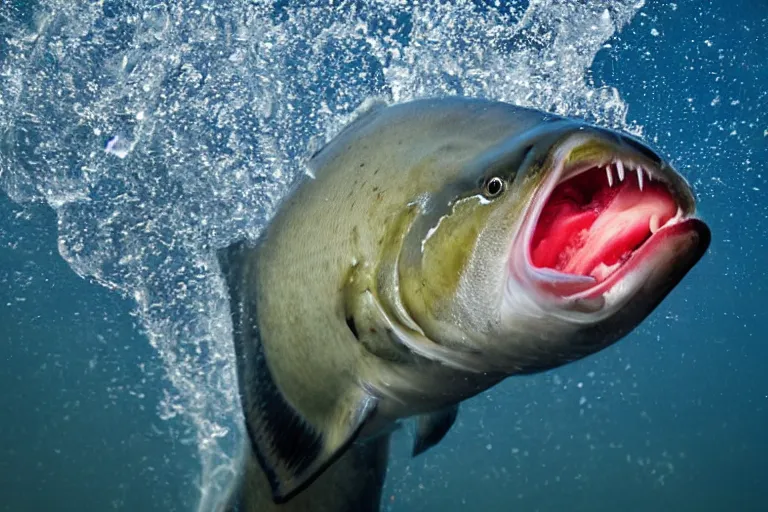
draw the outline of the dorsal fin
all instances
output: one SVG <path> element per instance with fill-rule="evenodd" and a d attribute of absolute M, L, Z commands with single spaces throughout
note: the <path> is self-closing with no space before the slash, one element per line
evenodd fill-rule
<path fill-rule="evenodd" d="M 354 396 L 340 397 L 338 409 L 330 415 L 326 425 L 312 424 L 286 399 L 273 378 L 259 335 L 259 327 L 256 264 L 258 249 L 243 242 L 238 242 L 218 252 L 219 260 L 229 293 L 233 335 L 236 357 L 238 383 L 248 435 L 255 455 L 268 480 L 275 503 L 284 503 L 308 486 L 347 449 L 376 409 L 377 401 L 360 389 Z"/>

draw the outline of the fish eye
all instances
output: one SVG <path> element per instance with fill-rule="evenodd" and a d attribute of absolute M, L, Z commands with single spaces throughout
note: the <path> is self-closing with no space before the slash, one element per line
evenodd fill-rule
<path fill-rule="evenodd" d="M 501 178 L 494 176 L 487 180 L 484 187 L 485 195 L 489 197 L 495 197 L 499 195 L 504 189 L 505 183 Z"/>

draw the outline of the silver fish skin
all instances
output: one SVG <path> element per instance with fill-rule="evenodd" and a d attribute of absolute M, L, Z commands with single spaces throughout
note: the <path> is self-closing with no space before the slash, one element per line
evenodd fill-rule
<path fill-rule="evenodd" d="M 403 419 L 416 416 L 419 426 L 413 453 L 420 453 L 441 441 L 455 419 L 459 403 L 510 376 L 548 370 L 595 353 L 622 338 L 646 318 L 706 252 L 710 239 L 709 227 L 697 217 L 693 191 L 683 177 L 649 146 L 630 135 L 531 109 L 480 99 L 444 98 L 369 108 L 309 160 L 307 176 L 292 189 L 258 240 L 238 242 L 220 252 L 219 258 L 230 296 L 239 385 L 249 440 L 246 480 L 258 474 L 268 485 L 243 483 L 239 489 L 262 489 L 276 505 L 289 503 L 312 489 L 312 482 L 343 460 L 350 447 L 378 443 Z"/>

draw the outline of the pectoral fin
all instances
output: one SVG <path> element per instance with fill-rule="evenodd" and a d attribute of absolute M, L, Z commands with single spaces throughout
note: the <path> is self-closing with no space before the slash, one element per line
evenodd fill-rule
<path fill-rule="evenodd" d="M 361 389 L 355 389 L 338 399 L 336 407 L 326 415 L 324 421 L 311 422 L 288 402 L 273 378 L 259 335 L 256 263 L 258 250 L 240 242 L 219 251 L 219 263 L 225 276 L 229 293 L 239 390 L 248 434 L 253 451 L 269 482 L 274 502 L 279 504 L 287 501 L 307 487 L 330 465 L 345 452 L 376 409 L 377 401 Z"/>
<path fill-rule="evenodd" d="M 417 456 L 439 443 L 446 435 L 454 423 L 458 413 L 458 404 L 433 413 L 418 416 L 417 421 L 417 429 L 413 448 L 412 455 Z"/>

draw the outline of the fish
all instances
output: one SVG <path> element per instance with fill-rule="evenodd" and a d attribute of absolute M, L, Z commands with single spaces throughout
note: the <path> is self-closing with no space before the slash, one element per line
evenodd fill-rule
<path fill-rule="evenodd" d="M 377 510 L 386 463 L 385 445 L 393 428 L 412 416 L 418 423 L 412 451 L 415 456 L 437 445 L 450 431 L 462 402 L 511 376 L 533 374 L 562 366 L 595 353 L 623 338 L 652 312 L 704 255 L 712 238 L 707 224 L 697 216 L 695 195 L 687 181 L 650 146 L 630 134 L 537 110 L 485 99 L 454 97 L 370 106 L 307 161 L 306 175 L 284 198 L 257 240 L 240 240 L 218 252 L 229 297 L 240 394 L 247 433 L 246 461 L 234 502 L 257 503 L 254 494 L 267 494 L 270 504 L 259 510 L 281 510 L 308 493 L 306 510 L 339 492 L 348 498 L 336 511 Z M 350 462 L 368 457 L 374 475 L 358 477 Z"/>
<path fill-rule="evenodd" d="M 355 443 L 335 462 L 314 481 L 289 501 L 278 504 L 273 501 L 269 481 L 265 472 L 251 451 L 247 449 L 241 473 L 218 510 L 222 512 L 379 512 L 382 492 L 387 469 L 389 445 L 389 434 L 383 434 L 371 440 Z"/>

